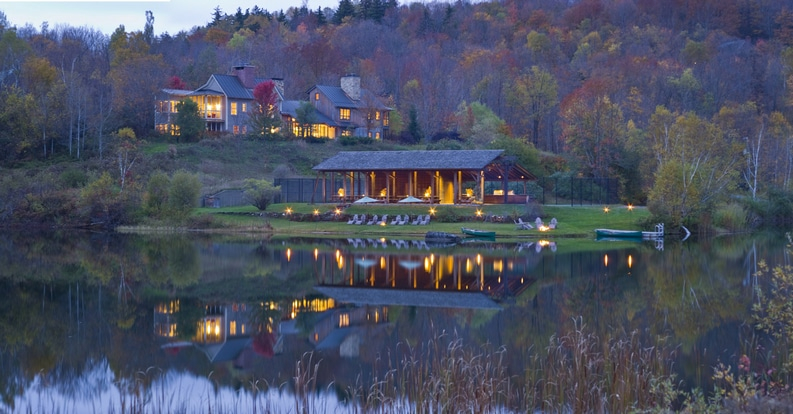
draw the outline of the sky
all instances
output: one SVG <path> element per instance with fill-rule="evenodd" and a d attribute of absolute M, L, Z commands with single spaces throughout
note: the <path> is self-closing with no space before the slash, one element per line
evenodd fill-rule
<path fill-rule="evenodd" d="M 173 35 L 183 30 L 188 32 L 195 26 L 204 26 L 212 20 L 214 9 L 219 6 L 223 13 L 234 14 L 239 7 L 243 10 L 252 9 L 255 5 L 272 12 L 302 6 L 304 1 L 309 9 L 315 10 L 319 7 L 337 9 L 339 0 L 166 0 L 154 1 L 132 0 L 96 0 L 86 1 L 64 0 L 50 1 L 28 0 L 0 0 L 0 9 L 5 15 L 11 26 L 22 27 L 28 23 L 40 31 L 44 22 L 52 29 L 61 24 L 65 24 L 76 27 L 90 27 L 109 35 L 122 24 L 127 32 L 143 30 L 146 20 L 146 10 L 152 10 L 154 18 L 154 31 L 156 36 L 166 32 Z"/>

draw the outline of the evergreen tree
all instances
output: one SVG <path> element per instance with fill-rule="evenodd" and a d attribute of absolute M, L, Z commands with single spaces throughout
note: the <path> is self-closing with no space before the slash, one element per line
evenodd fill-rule
<path fill-rule="evenodd" d="M 179 137 L 184 138 L 185 141 L 190 141 L 197 140 L 201 135 L 204 129 L 204 122 L 199 113 L 198 105 L 194 100 L 186 99 L 177 103 L 176 107 L 177 113 L 175 119 L 175 123 L 179 130 L 180 135 L 176 137 L 178 142 Z"/>
<path fill-rule="evenodd" d="M 419 143 L 423 138 L 423 134 L 419 125 L 417 111 L 415 106 L 412 106 L 409 112 L 408 134 L 413 138 L 414 142 Z"/>
<path fill-rule="evenodd" d="M 333 18 L 333 21 L 336 25 L 341 24 L 346 17 L 355 17 L 356 13 L 355 7 L 351 0 L 340 0 L 338 8 Z"/>
<path fill-rule="evenodd" d="M 318 26 L 323 26 L 323 25 L 327 24 L 327 19 L 321 7 L 318 7 L 318 8 L 315 14 L 316 16 Z"/>

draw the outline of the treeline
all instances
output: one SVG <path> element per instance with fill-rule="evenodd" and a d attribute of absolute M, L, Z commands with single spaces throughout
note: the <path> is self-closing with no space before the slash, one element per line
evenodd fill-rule
<path fill-rule="evenodd" d="M 403 3 L 392 0 L 340 0 L 338 7 L 312 10 L 300 5 L 284 11 L 215 9 L 207 25 L 173 34 L 156 34 L 156 15 L 141 13 L 141 29 L 120 27 L 109 37 L 85 27 L 12 27 L 0 20 L 0 166 L 17 166 L 22 162 L 63 157 L 79 160 L 116 156 L 117 130 L 130 127 L 138 137 L 153 137 L 153 95 L 161 88 L 176 85 L 190 89 L 200 87 L 212 73 L 226 73 L 232 64 L 243 62 L 256 66 L 260 76 L 284 78 L 287 99 L 305 99 L 305 91 L 314 84 L 337 85 L 342 74 L 360 74 L 362 86 L 384 97 L 394 109 L 391 138 L 448 147 L 480 147 L 506 135 L 546 153 L 540 175 L 559 173 L 617 177 L 623 182 L 625 202 L 646 203 L 658 214 L 678 222 L 712 213 L 731 194 L 753 199 L 789 193 L 793 162 L 792 103 L 788 85 L 793 69 L 793 0 L 612 1 L 498 0 L 483 2 Z"/>

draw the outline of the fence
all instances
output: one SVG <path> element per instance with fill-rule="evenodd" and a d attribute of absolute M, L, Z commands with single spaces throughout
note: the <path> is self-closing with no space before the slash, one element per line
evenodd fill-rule
<path fill-rule="evenodd" d="M 541 193 L 534 195 L 542 204 L 546 204 L 592 205 L 617 204 L 621 203 L 618 178 L 596 178 L 558 177 L 542 177 L 537 182 Z"/>
<path fill-rule="evenodd" d="M 527 185 L 519 182 L 510 183 L 510 189 L 517 195 L 528 195 L 530 199 L 536 200 L 543 204 L 552 205 L 589 205 L 620 204 L 618 179 L 614 178 L 543 177 L 541 177 L 535 182 L 531 182 Z M 281 187 L 280 196 L 273 202 L 280 203 L 308 203 L 312 202 L 319 203 L 323 202 L 323 182 L 325 186 L 324 192 L 327 196 L 327 200 L 331 201 L 337 190 L 344 186 L 342 180 L 317 180 L 309 178 L 274 179 L 274 185 Z M 488 182 L 485 187 L 486 193 L 490 193 L 494 189 L 501 189 L 501 182 Z M 356 180 L 355 194 L 363 194 L 364 182 Z M 515 197 L 515 199 L 525 200 L 525 197 Z"/>

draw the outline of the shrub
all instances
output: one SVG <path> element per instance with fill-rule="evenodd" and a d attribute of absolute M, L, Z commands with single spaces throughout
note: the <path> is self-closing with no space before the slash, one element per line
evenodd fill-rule
<path fill-rule="evenodd" d="M 260 211 L 265 211 L 268 205 L 272 203 L 276 196 L 280 195 L 280 186 L 275 186 L 266 180 L 246 179 L 243 186 L 245 199 Z"/>
<path fill-rule="evenodd" d="M 78 169 L 70 168 L 61 173 L 59 178 L 62 183 L 64 187 L 71 188 L 80 188 L 85 186 L 88 182 L 88 178 L 87 174 L 83 171 Z"/>
<path fill-rule="evenodd" d="M 746 227 L 747 219 L 747 215 L 743 207 L 737 203 L 729 203 L 729 204 L 718 206 L 713 216 L 713 225 L 722 228 L 733 231 L 741 230 Z"/>
<path fill-rule="evenodd" d="M 172 176 L 168 197 L 168 211 L 170 216 L 177 220 L 183 220 L 187 218 L 192 211 L 197 205 L 201 190 L 201 184 L 197 176 L 184 171 L 178 171 Z"/>

